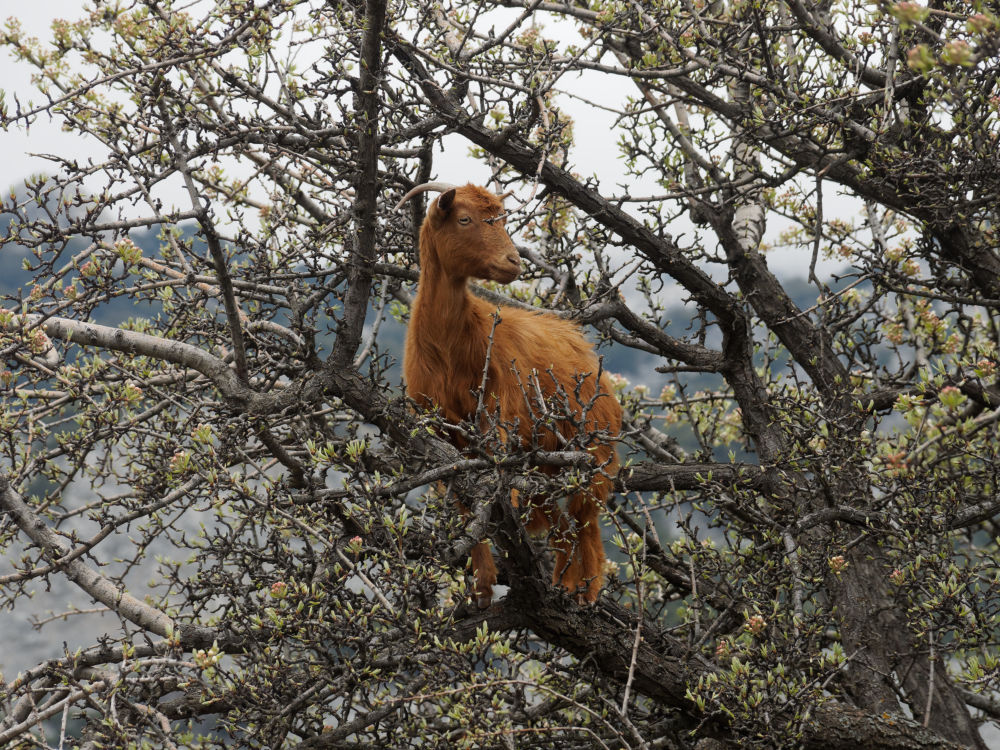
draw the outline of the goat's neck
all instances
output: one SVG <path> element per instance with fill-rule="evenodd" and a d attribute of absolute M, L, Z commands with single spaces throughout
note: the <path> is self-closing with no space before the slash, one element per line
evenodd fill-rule
<path fill-rule="evenodd" d="M 410 324 L 415 326 L 420 338 L 419 345 L 435 349 L 446 356 L 453 367 L 481 369 L 483 361 L 472 361 L 485 359 L 485 341 L 480 348 L 476 319 L 478 311 L 478 300 L 472 296 L 468 288 L 468 279 L 450 276 L 443 271 L 434 259 L 424 257 Z M 482 347 L 482 358 L 478 351 Z"/>

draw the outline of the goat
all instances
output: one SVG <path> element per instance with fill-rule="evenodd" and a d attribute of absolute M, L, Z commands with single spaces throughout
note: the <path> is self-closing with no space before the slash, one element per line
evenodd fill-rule
<path fill-rule="evenodd" d="M 575 439 L 591 453 L 597 470 L 587 487 L 569 496 L 567 508 L 576 525 L 572 527 L 554 498 L 533 498 L 528 504 L 530 514 L 526 527 L 531 534 L 555 528 L 552 541 L 556 553 L 553 582 L 576 594 L 579 602 L 595 602 L 603 585 L 605 557 L 598 521 L 619 466 L 613 442 L 621 430 L 621 408 L 594 352 L 577 325 L 552 314 L 490 304 L 470 293 L 467 284 L 469 277 L 510 283 L 520 275 L 520 257 L 506 230 L 501 197 L 473 184 L 460 187 L 434 182 L 416 186 L 399 201 L 397 209 L 417 193 L 434 190 L 442 193 L 430 206 L 419 233 L 420 276 L 406 337 L 403 368 L 407 394 L 423 409 L 438 409 L 445 419 L 454 424 L 480 417 L 480 429 L 485 429 L 481 414 L 498 414 L 503 435 L 516 428 L 521 444 L 554 451 Z M 497 573 L 488 541 L 481 541 L 471 551 L 479 607 L 489 606 Z M 547 400 L 561 400 L 569 408 L 550 430 L 535 429 Z M 540 465 L 539 470 L 554 475 L 556 467 Z M 517 505 L 517 490 L 511 500 Z"/>

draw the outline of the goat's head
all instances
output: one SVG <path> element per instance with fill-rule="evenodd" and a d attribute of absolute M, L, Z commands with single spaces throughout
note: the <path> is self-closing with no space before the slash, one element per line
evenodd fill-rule
<path fill-rule="evenodd" d="M 497 196 L 481 187 L 470 184 L 461 187 L 435 182 L 417 186 L 407 193 L 399 203 L 397 209 L 414 195 L 431 190 L 441 191 L 441 195 L 431 204 L 421 229 L 421 263 L 435 261 L 448 276 L 457 279 L 472 277 L 508 283 L 517 278 L 520 273 L 520 257 L 506 230 L 502 196 Z M 425 257 L 425 253 L 433 253 L 433 258 Z"/>

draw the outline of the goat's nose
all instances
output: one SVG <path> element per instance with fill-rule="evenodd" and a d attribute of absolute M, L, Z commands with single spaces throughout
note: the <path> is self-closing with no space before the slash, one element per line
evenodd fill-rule
<path fill-rule="evenodd" d="M 507 260 L 513 265 L 520 266 L 520 258 L 519 254 L 515 251 L 510 251 L 507 256 Z"/>

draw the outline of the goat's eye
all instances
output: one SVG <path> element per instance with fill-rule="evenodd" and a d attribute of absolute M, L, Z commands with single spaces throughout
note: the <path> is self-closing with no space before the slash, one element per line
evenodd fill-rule
<path fill-rule="evenodd" d="M 463 225 L 467 225 L 471 223 L 471 218 L 469 217 L 462 217 L 458 219 L 458 223 Z"/>

